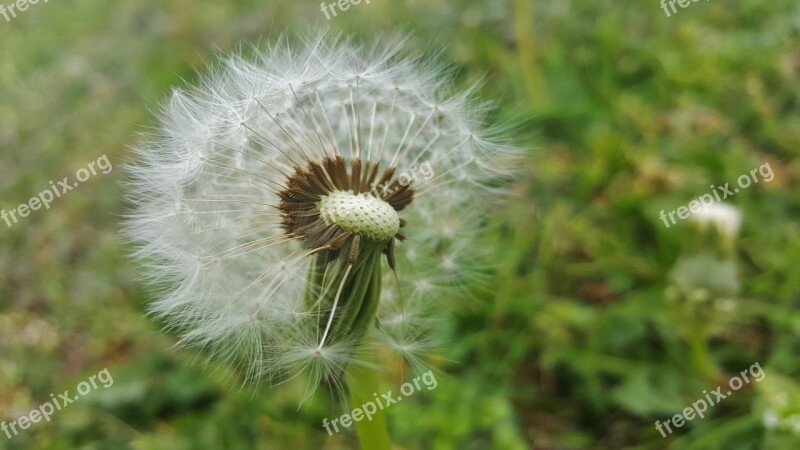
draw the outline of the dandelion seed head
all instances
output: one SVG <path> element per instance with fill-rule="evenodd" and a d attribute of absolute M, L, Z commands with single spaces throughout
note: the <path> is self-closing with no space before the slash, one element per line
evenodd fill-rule
<path fill-rule="evenodd" d="M 717 229 L 719 233 L 728 238 L 734 238 L 738 233 L 741 225 L 742 217 L 741 212 L 735 206 L 725 203 L 712 203 L 701 208 L 691 216 L 691 220 L 702 227 L 712 227 Z"/>
<path fill-rule="evenodd" d="M 278 382 L 304 372 L 314 387 L 322 379 L 339 379 L 345 366 L 353 361 L 360 338 L 347 332 L 358 327 L 371 340 L 417 363 L 433 345 L 430 333 L 435 302 L 460 294 L 471 279 L 481 252 L 471 245 L 519 164 L 520 151 L 504 138 L 505 128 L 485 124 L 489 106 L 474 99 L 475 88 L 453 89 L 452 70 L 408 51 L 408 38 L 393 35 L 366 46 L 330 32 L 300 39 L 282 38 L 251 56 L 237 54 L 226 57 L 193 87 L 175 91 L 163 107 L 156 132 L 135 149 L 138 160 L 129 167 L 128 196 L 133 208 L 127 215 L 125 229 L 156 293 L 149 312 L 165 320 L 168 328 L 180 335 L 180 344 L 200 347 L 240 367 L 248 380 Z M 368 311 L 350 311 L 354 304 L 347 296 L 358 290 L 379 289 L 381 303 Z"/>
<path fill-rule="evenodd" d="M 332 223 L 351 233 L 363 235 L 378 241 L 387 241 L 395 237 L 400 227 L 400 220 L 398 214 L 387 202 L 367 193 L 355 194 L 351 192 L 335 191 L 322 197 L 319 206 L 320 214 L 325 222 Z"/>

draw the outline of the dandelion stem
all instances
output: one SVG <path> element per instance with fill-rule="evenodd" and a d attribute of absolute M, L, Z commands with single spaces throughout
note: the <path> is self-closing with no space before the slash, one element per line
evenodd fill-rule
<path fill-rule="evenodd" d="M 346 373 L 346 381 L 348 386 L 350 405 L 352 409 L 360 408 L 364 411 L 364 406 L 370 403 L 377 407 L 374 394 L 379 393 L 380 386 L 377 372 L 374 367 L 361 364 L 349 364 Z M 355 422 L 361 450 L 390 450 L 391 446 L 385 411 L 381 408 L 370 408 L 368 410 L 377 409 L 370 420 L 365 419 Z"/>
<path fill-rule="evenodd" d="M 698 374 L 707 379 L 714 382 L 724 381 L 724 377 L 720 374 L 719 370 L 713 362 L 708 351 L 708 331 L 707 326 L 700 324 L 694 324 L 690 332 L 689 343 L 691 359 Z"/>

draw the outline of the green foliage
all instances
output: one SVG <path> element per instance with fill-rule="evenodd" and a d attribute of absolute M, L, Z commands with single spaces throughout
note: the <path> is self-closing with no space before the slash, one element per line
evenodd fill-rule
<path fill-rule="evenodd" d="M 635 448 L 742 449 L 798 447 L 800 420 L 800 316 L 797 312 L 800 277 L 794 276 L 800 257 L 800 192 L 795 188 L 800 171 L 800 13 L 795 0 L 742 0 L 698 2 L 668 18 L 656 2 L 489 0 L 365 1 L 326 23 L 317 2 L 83 1 L 39 3 L 8 23 L 0 17 L 0 208 L 11 209 L 105 153 L 115 167 L 11 227 L 0 224 L 0 420 L 12 420 L 106 367 L 116 381 L 9 440 L 0 433 L 0 449 L 356 448 L 353 430 L 329 437 L 320 424 L 345 412 L 337 393 L 322 390 L 297 409 L 302 382 L 273 389 L 238 388 L 234 369 L 214 361 L 204 369 L 191 350 L 172 351 L 175 338 L 143 314 L 147 298 L 117 230 L 124 208 L 119 184 L 128 147 L 153 122 L 152 111 L 173 86 L 183 86 L 221 50 L 322 24 L 368 38 L 394 27 L 412 31 L 423 52 L 448 45 L 442 56 L 460 69 L 458 82 L 467 84 L 485 77 L 481 95 L 498 99 L 495 119 L 516 121 L 520 145 L 532 150 L 515 198 L 497 208 L 496 220 L 480 244 L 494 250 L 498 261 L 489 286 L 447 323 L 448 344 L 433 363 L 441 373 L 437 389 L 418 393 L 386 411 L 395 447 L 406 449 L 606 449 Z M 694 236 L 684 220 L 667 229 L 658 217 L 661 210 L 672 210 L 768 161 L 775 179 L 750 186 L 728 199 L 743 212 L 743 226 L 725 280 L 738 276 L 738 292 L 722 313 L 686 308 L 668 299 L 670 276 Z M 654 428 L 757 361 L 767 374 L 664 438 Z M 408 369 L 396 366 L 388 373 L 387 390 L 408 380 Z M 684 268 L 695 275 L 716 271 Z"/>

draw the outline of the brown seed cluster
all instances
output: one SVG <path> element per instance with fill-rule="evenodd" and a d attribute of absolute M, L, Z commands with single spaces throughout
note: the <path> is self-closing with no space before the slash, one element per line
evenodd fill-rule
<path fill-rule="evenodd" d="M 336 191 L 350 192 L 354 194 L 369 193 L 389 204 L 398 213 L 413 201 L 414 191 L 409 184 L 401 184 L 395 177 L 395 167 L 389 167 L 378 177 L 380 171 L 379 164 L 373 165 L 367 162 L 363 167 L 360 159 L 355 158 L 349 164 L 340 156 L 324 158 L 321 162 L 310 162 L 305 168 L 296 166 L 293 173 L 286 181 L 284 190 L 279 193 L 280 201 L 279 208 L 282 218 L 282 226 L 290 236 L 302 239 L 308 249 L 322 249 L 329 254 L 330 259 L 335 259 L 346 244 L 351 244 L 349 258 L 352 264 L 358 257 L 359 244 L 363 237 L 341 228 L 334 223 L 326 221 L 321 215 L 319 205 L 322 198 Z M 392 270 L 395 266 L 394 249 L 396 239 L 401 241 L 407 238 L 402 231 L 398 231 L 394 238 L 385 244 L 383 251 Z M 401 219 L 400 228 L 404 227 L 407 223 Z"/>

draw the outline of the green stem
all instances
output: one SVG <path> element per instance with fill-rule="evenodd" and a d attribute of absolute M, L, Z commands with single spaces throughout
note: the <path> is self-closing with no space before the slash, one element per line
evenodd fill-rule
<path fill-rule="evenodd" d="M 691 358 L 697 372 L 702 376 L 712 381 L 717 382 L 723 378 L 718 369 L 711 359 L 708 349 L 708 335 L 707 326 L 695 323 L 692 327 L 689 338 L 689 342 Z"/>
<path fill-rule="evenodd" d="M 362 365 L 350 364 L 346 370 L 346 381 L 348 386 L 350 405 L 353 410 L 359 408 L 363 410 L 362 405 L 369 403 L 375 404 L 374 393 L 379 393 L 379 378 L 375 368 Z M 385 412 L 379 407 L 376 412 L 371 415 L 371 421 L 365 417 L 356 423 L 356 427 L 361 449 L 366 450 L 391 450 L 391 445 Z"/>
<path fill-rule="evenodd" d="M 514 12 L 514 29 L 517 46 L 517 54 L 526 90 L 530 100 L 540 104 L 547 102 L 548 92 L 545 88 L 544 80 L 539 66 L 538 57 L 534 34 L 534 0 L 514 0 L 513 4 Z"/>

